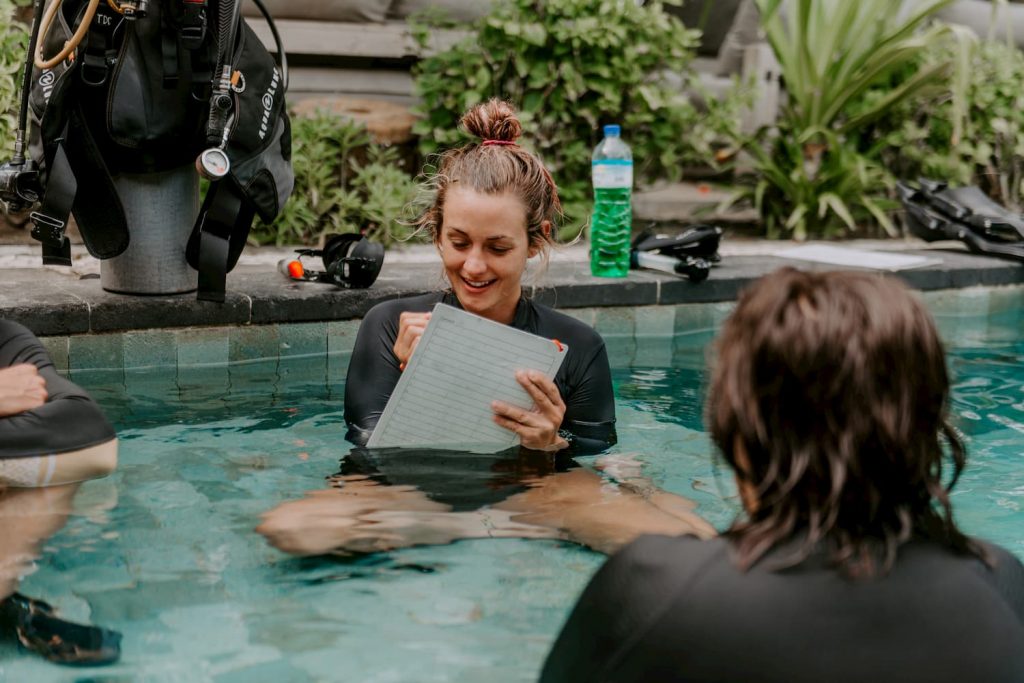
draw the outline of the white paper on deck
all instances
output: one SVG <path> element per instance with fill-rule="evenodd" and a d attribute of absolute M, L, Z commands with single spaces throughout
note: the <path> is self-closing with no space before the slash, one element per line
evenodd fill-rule
<path fill-rule="evenodd" d="M 926 265 L 942 263 L 941 259 L 911 254 L 873 251 L 837 246 L 815 244 L 799 246 L 776 251 L 773 255 L 778 257 L 810 261 L 840 266 L 892 271 L 921 267 Z"/>
<path fill-rule="evenodd" d="M 538 370 L 553 379 L 565 356 L 567 348 L 548 339 L 497 323 L 445 304 L 437 304 L 417 347 L 394 390 L 367 444 L 372 447 L 461 447 L 479 451 L 499 451 L 519 444 L 519 436 L 493 423 L 492 401 L 498 400 L 527 409 L 533 408 L 533 400 L 515 378 L 516 370 Z"/>

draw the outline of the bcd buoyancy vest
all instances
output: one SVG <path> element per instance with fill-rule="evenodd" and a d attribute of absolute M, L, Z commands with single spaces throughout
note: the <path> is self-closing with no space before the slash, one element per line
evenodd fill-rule
<path fill-rule="evenodd" d="M 43 243 L 44 262 L 70 264 L 70 251 L 64 232 L 69 214 L 73 213 L 88 251 L 100 260 L 117 256 L 127 248 L 131 233 L 112 178 L 121 173 L 157 173 L 190 164 L 211 147 L 219 148 L 226 172 L 212 179 L 185 252 L 188 263 L 199 271 L 199 299 L 224 301 L 225 276 L 237 262 L 256 214 L 266 223 L 275 219 L 293 189 L 290 129 L 285 103 L 285 75 L 247 24 L 238 15 L 234 0 L 150 0 L 144 14 L 129 20 L 115 3 L 103 1 L 97 9 L 85 38 L 69 58 L 47 70 L 34 69 L 30 97 L 32 124 L 30 149 L 45 189 L 41 206 L 33 215 L 33 235 Z M 65 0 L 43 44 L 43 55 L 55 55 L 76 30 L 86 12 L 88 0 Z M 220 81 L 217 72 L 223 62 L 229 64 L 228 108 L 220 140 L 209 140 L 211 92 Z"/>

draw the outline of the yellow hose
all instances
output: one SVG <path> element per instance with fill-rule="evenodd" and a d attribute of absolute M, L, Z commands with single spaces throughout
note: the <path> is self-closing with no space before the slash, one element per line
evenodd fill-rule
<path fill-rule="evenodd" d="M 46 9 L 41 20 L 37 51 L 34 57 L 34 65 L 41 70 L 52 69 L 66 59 L 76 49 L 87 33 L 95 15 L 100 0 L 90 0 L 78 28 L 57 55 L 48 60 L 44 59 L 43 52 L 45 41 L 54 19 L 61 6 L 63 0 L 52 0 L 50 6 Z"/>

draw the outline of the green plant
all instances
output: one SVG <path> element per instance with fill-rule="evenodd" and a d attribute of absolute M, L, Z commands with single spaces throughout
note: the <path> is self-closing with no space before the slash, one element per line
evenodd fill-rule
<path fill-rule="evenodd" d="M 663 4 L 678 4 L 678 0 L 652 0 L 641 7 L 633 0 L 508 0 L 494 4 L 492 12 L 477 25 L 473 34 L 451 48 L 421 61 L 415 69 L 416 87 L 422 99 L 422 118 L 416 126 L 424 155 L 465 141 L 457 125 L 462 114 L 473 105 L 492 97 L 506 98 L 518 108 L 524 129 L 523 142 L 540 155 L 559 185 L 568 224 L 566 232 L 573 233 L 589 210 L 591 151 L 599 139 L 601 123 L 620 122 L 633 149 L 638 182 L 677 176 L 686 165 L 715 165 L 719 141 L 735 137 L 741 97 L 738 93 L 722 102 L 709 99 L 709 113 L 702 113 L 662 78 L 666 71 L 682 75 L 686 86 L 695 83 L 689 65 L 698 34 L 663 11 Z M 422 24 L 417 31 L 422 39 L 429 31 Z"/>
<path fill-rule="evenodd" d="M 930 0 L 918 4 L 909 15 L 903 15 L 903 3 L 886 0 L 798 0 L 787 3 L 785 20 L 780 11 L 784 0 L 758 0 L 767 37 L 778 60 L 788 96 L 773 137 L 763 134 L 747 146 L 755 158 L 759 181 L 736 196 L 752 198 L 763 218 L 769 235 L 789 234 L 798 239 L 859 231 L 866 223 L 879 225 L 891 234 L 897 231 L 885 212 L 886 192 L 893 181 L 877 159 L 859 149 L 858 136 L 877 121 L 923 91 L 940 83 L 951 68 L 950 60 L 919 61 L 927 46 L 950 32 L 946 26 L 923 28 L 927 19 L 952 0 Z M 899 71 L 907 76 L 874 100 L 865 101 L 864 94 Z"/>
<path fill-rule="evenodd" d="M 1024 96 L 1019 85 L 1024 81 L 1024 54 L 1013 44 L 1000 41 L 986 40 L 969 45 L 963 71 L 971 76 L 961 84 L 950 83 L 949 90 L 920 97 L 905 103 L 875 125 L 870 143 L 884 162 L 897 177 L 910 178 L 921 176 L 945 179 L 956 184 L 978 184 L 998 201 L 1018 212 L 1024 207 Z M 959 45 L 946 41 L 934 44 L 922 58 L 923 63 L 946 62 L 960 57 L 962 51 Z M 964 88 L 959 98 L 967 104 L 963 112 L 956 110 L 951 92 L 954 87 Z"/>
<path fill-rule="evenodd" d="M 9 158 L 13 151 L 14 133 L 17 128 L 17 120 L 20 101 L 20 90 L 29 37 L 29 27 L 17 18 L 18 8 L 27 5 L 26 0 L 0 0 L 0 155 L 5 159 Z"/>
<path fill-rule="evenodd" d="M 321 242 L 329 233 L 360 232 L 386 245 L 411 238 L 414 231 L 408 218 L 419 188 L 412 177 L 399 167 L 398 151 L 394 148 L 373 143 L 362 124 L 323 112 L 310 117 L 294 117 L 292 131 L 293 158 L 296 180 L 293 194 L 276 220 L 270 226 L 257 222 L 250 237 L 258 243 L 293 244 L 311 244 Z"/>

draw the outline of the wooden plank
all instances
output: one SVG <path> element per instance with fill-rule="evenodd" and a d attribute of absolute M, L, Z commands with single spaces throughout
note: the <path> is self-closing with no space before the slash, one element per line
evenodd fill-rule
<path fill-rule="evenodd" d="M 412 36 L 405 21 L 398 21 L 382 23 L 326 22 L 281 19 L 274 21 L 288 55 L 326 56 L 398 59 L 417 58 L 445 49 L 470 34 L 466 31 L 445 29 L 432 32 L 428 49 L 421 50 Z M 264 45 L 273 52 L 277 50 L 268 25 L 258 18 L 247 18 L 249 24 Z"/>
<path fill-rule="evenodd" d="M 412 76 L 407 72 L 398 70 L 298 67 L 291 68 L 288 95 L 289 102 L 296 102 L 307 97 L 337 94 L 361 96 L 390 101 L 406 105 L 414 103 Z"/>

